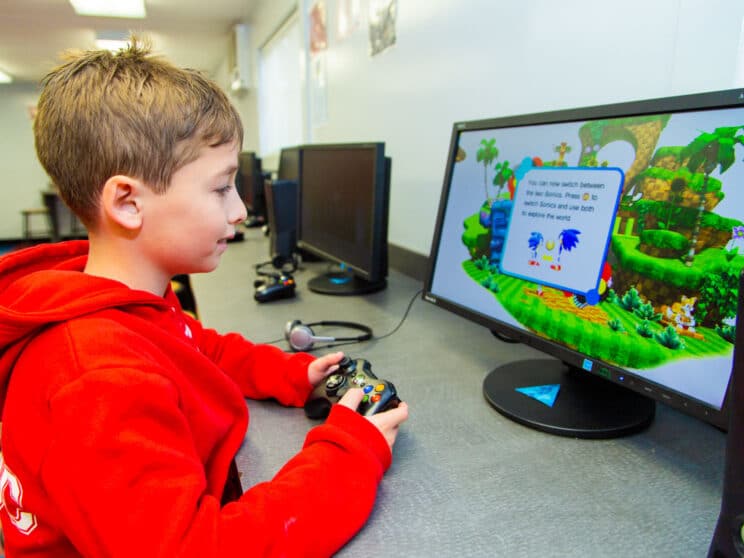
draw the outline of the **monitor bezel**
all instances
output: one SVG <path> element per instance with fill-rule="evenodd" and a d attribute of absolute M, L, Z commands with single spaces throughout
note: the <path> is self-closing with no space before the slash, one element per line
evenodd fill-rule
<path fill-rule="evenodd" d="M 422 296 L 424 300 L 489 329 L 496 335 L 501 335 L 534 348 L 579 369 L 586 356 L 563 345 L 451 301 L 436 294 L 432 290 L 443 226 L 460 135 L 464 132 L 511 127 L 517 127 L 644 115 L 689 112 L 712 109 L 739 108 L 744 107 L 744 89 L 725 90 L 592 106 L 457 122 L 452 125 L 447 161 Z M 591 374 L 663 403 L 722 429 L 727 428 L 729 412 L 728 388 L 720 410 L 689 395 L 679 393 L 624 369 L 593 359 L 603 367 L 607 372 Z"/>

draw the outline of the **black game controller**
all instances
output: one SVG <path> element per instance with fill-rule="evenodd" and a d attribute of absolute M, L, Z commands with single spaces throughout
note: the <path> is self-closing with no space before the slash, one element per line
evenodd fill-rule
<path fill-rule="evenodd" d="M 283 274 L 271 279 L 271 282 L 258 281 L 256 285 L 257 288 L 254 294 L 254 299 L 259 302 L 266 302 L 286 298 L 290 298 L 295 296 L 295 291 L 296 285 L 292 276 Z"/>
<path fill-rule="evenodd" d="M 329 376 L 313 390 L 304 406 L 305 413 L 310 419 L 323 419 L 329 414 L 332 404 L 336 403 L 350 388 L 361 388 L 364 393 L 364 397 L 358 408 L 358 412 L 366 417 L 398 406 L 400 402 L 394 386 L 391 382 L 379 379 L 372 373 L 370 363 L 362 359 L 351 359 L 345 356 L 339 363 L 339 369 Z"/>

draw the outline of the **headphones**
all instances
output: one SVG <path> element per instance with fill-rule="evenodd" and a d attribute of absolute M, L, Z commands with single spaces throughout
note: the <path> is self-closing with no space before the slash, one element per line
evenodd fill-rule
<path fill-rule="evenodd" d="M 307 351 L 313 348 L 314 343 L 319 342 L 333 343 L 338 342 L 359 342 L 371 339 L 373 335 L 372 329 L 365 325 L 351 322 L 337 321 L 324 321 L 307 324 L 303 324 L 300 320 L 294 320 L 287 323 L 285 327 L 285 338 L 289 343 L 290 347 L 295 351 Z M 357 330 L 364 332 L 356 337 L 340 337 L 316 336 L 310 326 L 329 326 L 344 327 Z"/>

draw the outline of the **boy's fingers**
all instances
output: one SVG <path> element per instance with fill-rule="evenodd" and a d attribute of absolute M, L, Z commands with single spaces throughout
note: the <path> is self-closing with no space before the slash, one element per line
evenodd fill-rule
<path fill-rule="evenodd" d="M 397 407 L 375 415 L 378 423 L 385 426 L 396 426 L 404 422 L 408 419 L 408 406 L 405 402 L 401 402 Z"/>
<path fill-rule="evenodd" d="M 339 365 L 337 364 L 333 364 L 325 370 L 325 376 L 327 376 L 335 372 L 339 369 Z"/>
<path fill-rule="evenodd" d="M 348 390 L 337 403 L 356 411 L 361 402 L 364 395 L 362 390 L 358 388 L 354 388 Z"/>

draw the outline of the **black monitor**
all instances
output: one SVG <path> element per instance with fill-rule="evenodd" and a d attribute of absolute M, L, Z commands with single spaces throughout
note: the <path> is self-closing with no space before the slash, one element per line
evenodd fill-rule
<path fill-rule="evenodd" d="M 298 182 L 300 174 L 302 151 L 302 146 L 290 146 L 281 149 L 277 174 L 277 179 Z M 296 246 L 296 234 L 297 224 L 295 219 L 292 236 L 294 244 L 291 251 L 303 261 L 312 262 L 321 260 L 317 256 L 303 249 Z M 284 234 L 285 239 L 291 236 Z M 281 238 L 276 239 L 281 242 Z"/>
<path fill-rule="evenodd" d="M 264 181 L 265 177 L 262 170 L 261 159 L 253 152 L 241 152 L 239 155 L 238 165 L 239 167 L 236 176 L 236 187 L 248 211 L 248 217 L 245 222 L 245 226 L 252 227 L 263 226 L 266 221 L 266 206 L 264 190 Z"/>
<path fill-rule="evenodd" d="M 271 261 L 275 268 L 283 269 L 289 264 L 292 272 L 297 266 L 297 226 L 298 186 L 302 149 L 298 146 L 281 148 L 279 163 L 276 180 L 266 179 L 264 189 L 267 213 L 267 220 L 269 239 L 269 246 Z"/>
<path fill-rule="evenodd" d="M 370 293 L 385 288 L 387 275 L 387 236 L 390 177 L 390 159 L 385 157 L 384 143 L 349 143 L 345 144 L 319 144 L 303 146 L 299 185 L 298 247 L 338 266 L 308 281 L 308 288 L 317 293 L 333 295 L 346 295 Z"/>
<path fill-rule="evenodd" d="M 299 180 L 301 160 L 301 146 L 294 146 L 292 147 L 281 148 L 277 175 L 278 180 Z"/>
<path fill-rule="evenodd" d="M 529 345 L 551 357 L 507 363 L 488 374 L 482 387 L 487 401 L 512 420 L 552 433 L 587 438 L 612 437 L 639 431 L 652 421 L 657 400 L 725 429 L 726 425 L 726 396 L 732 365 L 739 274 L 744 266 L 744 89 L 465 122 L 454 123 L 423 299 L 488 327 L 497 337 Z"/>
<path fill-rule="evenodd" d="M 290 263 L 293 271 L 296 267 L 295 259 L 297 247 L 297 223 L 298 185 L 296 180 L 267 180 L 265 182 L 265 193 L 267 208 L 267 215 L 269 235 L 269 246 L 271 261 L 274 267 L 281 270 Z"/>

